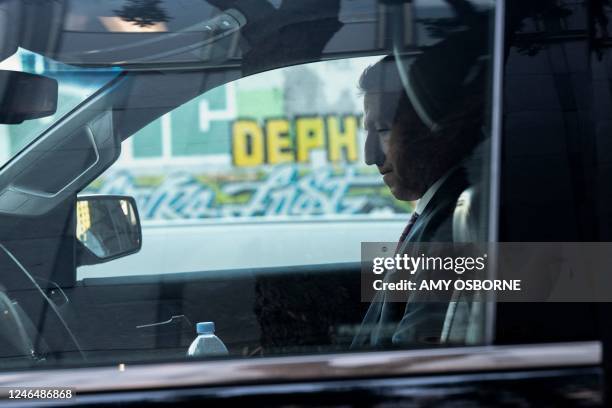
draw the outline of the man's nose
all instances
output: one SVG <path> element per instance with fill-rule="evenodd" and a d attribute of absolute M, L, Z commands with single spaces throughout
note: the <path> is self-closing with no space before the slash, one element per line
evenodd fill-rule
<path fill-rule="evenodd" d="M 382 166 L 385 161 L 385 155 L 382 149 L 378 134 L 375 132 L 368 131 L 366 137 L 364 152 L 365 161 L 367 165 L 373 165 Z"/>

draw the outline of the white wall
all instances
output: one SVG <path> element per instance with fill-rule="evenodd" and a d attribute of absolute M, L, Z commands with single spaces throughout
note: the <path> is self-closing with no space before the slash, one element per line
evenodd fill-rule
<path fill-rule="evenodd" d="M 396 242 L 407 221 L 398 218 L 390 220 L 302 221 L 258 222 L 246 223 L 242 222 L 218 224 L 186 223 L 182 225 L 164 226 L 147 225 L 143 227 L 143 247 L 139 253 L 99 265 L 80 267 L 77 272 L 77 279 L 97 277 L 126 276 L 213 270 L 351 262 L 358 262 L 360 258 L 360 244 L 367 241 L 384 242 Z"/>

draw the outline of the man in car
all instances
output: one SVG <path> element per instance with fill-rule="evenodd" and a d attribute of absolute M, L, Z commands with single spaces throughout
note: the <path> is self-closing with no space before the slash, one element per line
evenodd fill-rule
<path fill-rule="evenodd" d="M 406 87 L 402 82 L 394 56 L 388 56 L 365 70 L 360 79 L 359 85 L 364 95 L 364 124 L 366 131 L 365 160 L 368 165 L 376 165 L 391 193 L 399 200 L 418 202 L 399 239 L 395 253 L 410 252 L 409 244 L 427 242 L 453 242 L 452 219 L 458 197 L 474 180 L 469 180 L 466 159 L 481 139 L 482 131 L 483 92 L 478 87 L 466 88 L 458 77 L 456 87 L 423 89 L 409 82 L 418 80 L 420 85 L 427 84 L 426 76 L 433 60 L 425 58 L 410 65 Z M 358 333 L 353 341 L 352 347 L 400 345 L 431 345 L 439 342 L 448 304 L 443 296 L 438 302 L 422 302 L 412 294 L 399 300 L 379 291 L 370 306 Z M 395 272 L 387 273 L 386 280 L 398 279 Z M 436 105 L 446 108 L 435 110 Z M 432 97 L 431 91 L 440 93 Z"/>

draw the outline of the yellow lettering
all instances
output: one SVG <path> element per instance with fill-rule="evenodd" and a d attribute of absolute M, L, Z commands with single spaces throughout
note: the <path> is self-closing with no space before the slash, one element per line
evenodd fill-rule
<path fill-rule="evenodd" d="M 342 119 L 344 131 L 340 130 L 340 119 L 337 117 L 328 117 L 327 120 L 328 142 L 328 160 L 332 162 L 337 162 L 342 160 L 343 156 L 343 150 L 346 152 L 345 157 L 347 161 L 352 162 L 357 161 L 358 157 L 358 151 L 357 132 L 358 122 L 356 116 L 347 116 Z"/>
<path fill-rule="evenodd" d="M 324 126 L 323 119 L 314 117 L 308 118 L 305 117 L 297 119 L 296 124 L 296 146 L 297 152 L 296 154 L 298 162 L 308 162 L 311 150 L 323 147 L 324 143 Z"/>
<path fill-rule="evenodd" d="M 264 140 L 263 133 L 256 121 L 248 120 L 240 120 L 233 123 L 232 134 L 232 153 L 234 165 L 242 167 L 261 165 L 264 161 Z"/>
<path fill-rule="evenodd" d="M 275 164 L 293 161 L 294 157 L 292 147 L 291 139 L 289 133 L 289 121 L 282 119 L 273 119 L 266 122 L 267 161 L 270 164 Z"/>

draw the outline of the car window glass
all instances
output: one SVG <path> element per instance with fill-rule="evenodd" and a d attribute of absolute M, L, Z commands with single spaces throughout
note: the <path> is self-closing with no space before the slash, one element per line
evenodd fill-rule
<path fill-rule="evenodd" d="M 82 193 L 130 195 L 136 198 L 144 229 L 143 248 L 139 254 L 102 265 L 82 267 L 78 277 L 142 275 L 213 270 L 352 262 L 359 261 L 361 241 L 393 241 L 399 236 L 413 204 L 395 199 L 376 170 L 364 162 L 363 100 L 357 82 L 362 71 L 382 57 L 374 56 L 300 65 L 254 75 L 216 88 L 189 102 L 150 124 L 123 143 L 123 153 L 116 164 L 87 188 Z M 305 241 L 304 234 L 314 237 Z"/>

